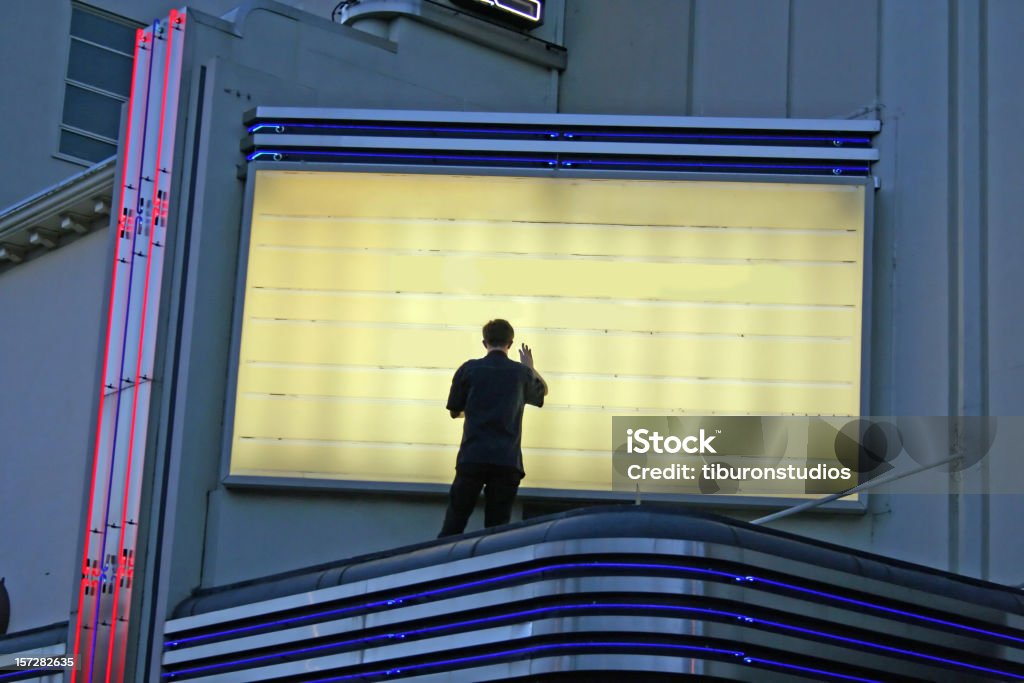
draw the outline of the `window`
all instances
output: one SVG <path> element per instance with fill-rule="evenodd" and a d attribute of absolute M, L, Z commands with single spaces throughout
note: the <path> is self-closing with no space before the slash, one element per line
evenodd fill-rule
<path fill-rule="evenodd" d="M 130 97 L 136 25 L 126 20 L 92 10 L 84 6 L 72 5 L 69 52 L 59 145 L 58 149 L 60 154 L 90 163 L 101 161 L 116 153 L 122 104 Z"/>

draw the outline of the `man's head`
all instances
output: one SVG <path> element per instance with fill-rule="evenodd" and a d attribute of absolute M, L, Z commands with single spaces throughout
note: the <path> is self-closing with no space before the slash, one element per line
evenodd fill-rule
<path fill-rule="evenodd" d="M 483 326 L 483 345 L 489 350 L 498 350 L 507 351 L 511 348 L 514 338 L 514 331 L 510 323 L 503 319 L 496 319 L 490 321 Z"/>

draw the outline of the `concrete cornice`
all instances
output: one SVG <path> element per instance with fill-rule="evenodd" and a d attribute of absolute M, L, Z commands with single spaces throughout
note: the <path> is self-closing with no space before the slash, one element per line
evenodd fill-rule
<path fill-rule="evenodd" d="M 80 235 L 106 225 L 111 210 L 116 158 L 112 157 L 0 211 L 0 269 L 20 262 L 34 251 L 56 249 L 65 242 L 64 236 Z"/>

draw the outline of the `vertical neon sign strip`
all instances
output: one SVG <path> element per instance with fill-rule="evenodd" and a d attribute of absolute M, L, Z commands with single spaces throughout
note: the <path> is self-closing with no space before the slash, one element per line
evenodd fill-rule
<path fill-rule="evenodd" d="M 163 281 L 164 247 L 167 243 L 167 222 L 171 185 L 171 168 L 173 164 L 184 31 L 184 12 L 171 11 L 165 36 L 167 55 L 165 62 L 157 151 L 153 171 L 153 195 L 146 253 L 145 273 L 135 370 L 135 391 L 124 481 L 117 569 L 115 577 L 111 644 L 107 654 L 104 682 L 110 683 L 113 665 L 114 681 L 123 680 L 128 644 L 128 633 L 142 480 L 141 461 L 132 469 L 133 457 L 140 461 L 144 460 L 150 401 L 152 397 L 157 331 L 156 325 L 146 325 L 146 313 L 159 305 Z M 120 621 L 123 646 L 118 648 L 118 629 Z M 125 599 L 118 605 L 122 592 Z"/>
<path fill-rule="evenodd" d="M 133 402 L 121 502 L 121 516 L 113 590 L 111 630 L 104 681 L 110 683 L 112 672 L 116 681 L 123 681 L 127 646 L 140 501 L 142 461 L 133 469 L 133 456 L 144 459 L 148 428 L 148 414 L 152 390 L 156 328 L 153 324 L 147 325 L 147 312 L 157 307 L 160 299 L 168 213 L 181 66 L 184 24 L 184 14 L 172 9 L 164 35 L 165 51 L 160 117 L 152 175 L 152 194 L 148 227 L 148 241 L 134 382 Z M 119 622 L 121 626 L 123 646 L 119 651 L 117 638 Z M 119 599 L 123 589 L 124 598 L 119 607 Z M 176 78 L 171 82 L 172 72 Z"/>
<path fill-rule="evenodd" d="M 152 65 L 152 32 L 139 29 L 136 34 L 133 75 L 128 105 L 125 144 L 122 161 L 122 178 L 115 250 L 112 271 L 102 375 L 87 518 L 73 651 L 77 666 L 72 670 L 71 681 L 76 682 L 79 669 L 85 666 L 84 653 L 81 648 L 84 634 L 87 647 L 91 647 L 91 630 L 88 624 L 83 625 L 83 616 L 91 617 L 98 609 L 98 577 L 102 548 L 96 549 L 91 541 L 93 536 L 99 534 L 99 529 L 93 529 L 97 498 L 97 473 L 107 461 L 105 443 L 109 438 L 110 415 L 104 407 L 121 388 L 117 377 L 111 377 L 111 340 L 116 334 L 113 325 L 116 311 L 121 312 L 121 283 L 118 276 L 122 264 L 132 256 L 127 232 L 134 230 L 137 201 L 128 177 L 136 177 L 139 155 L 133 152 L 144 133 L 147 106 L 139 104 L 148 100 L 149 76 Z"/>
<path fill-rule="evenodd" d="M 99 559 L 94 558 L 94 572 L 98 569 L 90 631 L 86 635 L 88 647 L 83 664 L 87 680 L 92 681 L 97 656 L 108 647 L 112 612 L 107 596 L 111 585 L 109 574 L 113 563 L 108 544 L 108 538 L 111 527 L 111 504 L 122 497 L 123 492 L 115 492 L 113 485 L 118 479 L 117 472 L 124 467 L 120 452 L 124 449 L 123 433 L 127 428 L 129 416 L 123 413 L 130 405 L 136 387 L 124 369 L 131 366 L 133 360 L 128 357 L 134 348 L 138 327 L 138 290 L 141 282 L 135 277 L 140 258 L 146 256 L 139 251 L 138 239 L 148 217 L 142 189 L 148 150 L 154 142 L 150 124 L 151 104 L 161 95 L 152 75 L 165 56 L 158 39 L 162 27 L 158 23 L 153 30 L 150 45 L 151 51 L 143 128 L 142 149 L 135 186 L 129 186 L 127 199 L 134 198 L 134 218 L 130 236 L 126 228 L 119 235 L 122 254 L 126 244 L 130 244 L 126 258 L 119 258 L 116 267 L 123 271 L 119 279 L 125 283 L 115 311 L 123 320 L 119 349 L 117 343 L 108 348 L 108 360 L 115 359 L 117 374 L 108 385 L 118 388 L 108 399 L 114 403 L 112 415 L 113 423 L 104 440 L 109 440 L 109 446 L 103 446 L 105 482 L 101 479 L 93 494 L 94 515 L 103 519 L 97 530 L 99 537 Z"/>
<path fill-rule="evenodd" d="M 137 34 L 136 55 L 123 154 L 123 174 L 112 277 L 97 432 L 73 650 L 79 668 L 72 671 L 71 680 L 75 683 L 80 669 L 83 681 L 123 680 L 141 489 L 157 330 L 146 324 L 147 310 L 156 306 L 160 296 L 174 130 L 180 86 L 183 14 L 175 11 L 169 19 Z M 119 655 L 115 646 L 119 629 L 126 645 Z"/>

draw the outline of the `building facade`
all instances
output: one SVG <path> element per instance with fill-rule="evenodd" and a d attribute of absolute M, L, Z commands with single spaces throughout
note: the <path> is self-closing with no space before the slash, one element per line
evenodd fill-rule
<path fill-rule="evenodd" d="M 1021 207 L 1014 164 L 1020 142 L 1011 129 L 1024 110 L 1016 72 L 1024 30 L 1024 8 L 1012 0 L 937 3 L 926 0 L 726 0 L 549 0 L 542 24 L 532 30 L 503 26 L 463 5 L 424 0 L 335 2 L 198 2 L 184 11 L 167 2 L 9 2 L 0 45 L 4 55 L 2 114 L 5 149 L 0 220 L 0 365 L 3 369 L 0 510 L 17 531 L 4 542 L 0 568 L 10 600 L 9 633 L 73 646 L 92 496 L 106 361 L 122 196 L 130 174 L 144 175 L 126 152 L 134 125 L 124 117 L 134 84 L 144 83 L 131 35 L 177 36 L 144 82 L 159 82 L 163 127 L 137 135 L 167 147 L 139 153 L 167 185 L 154 191 L 145 216 L 168 236 L 149 315 L 153 366 L 136 471 L 137 538 L 125 675 L 142 680 L 160 670 L 163 625 L 193 592 L 421 542 L 435 535 L 446 503 L 442 488 L 302 486 L 228 481 L 222 463 L 235 398 L 231 382 L 242 301 L 239 274 L 254 165 L 243 148 L 256 109 L 489 113 L 507 123 L 513 115 L 546 115 L 878 122 L 867 187 L 872 201 L 863 261 L 870 294 L 863 307 L 863 415 L 1020 415 L 1024 407 L 1019 259 L 1024 242 L 1013 220 Z M 940 493 L 907 495 L 872 490 L 855 509 L 792 516 L 772 526 L 818 540 L 1010 586 L 1020 586 L 1020 545 L 1008 542 L 1024 505 L 1019 496 L 974 495 L 978 483 L 1013 475 L 983 465 Z M 524 519 L 594 501 L 582 495 L 523 495 L 513 518 Z M 714 498 L 687 504 L 748 521 L 778 506 L 769 502 L 743 507 Z"/>

